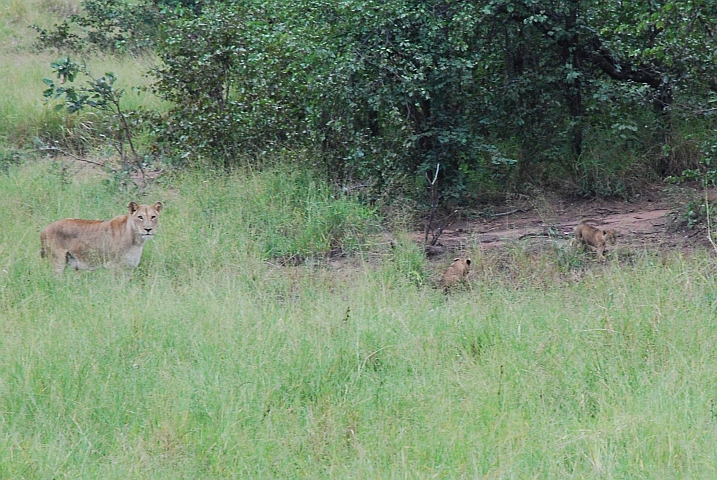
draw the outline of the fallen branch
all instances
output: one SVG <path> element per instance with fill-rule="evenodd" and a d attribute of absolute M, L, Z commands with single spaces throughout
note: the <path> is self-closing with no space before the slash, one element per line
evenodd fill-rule
<path fill-rule="evenodd" d="M 507 212 L 497 213 L 493 214 L 494 217 L 502 216 L 511 215 L 520 211 L 524 211 L 525 210 L 515 209 Z"/>
<path fill-rule="evenodd" d="M 522 235 L 517 239 L 521 240 L 525 238 L 536 238 L 540 237 L 555 238 L 561 238 L 566 239 L 571 238 L 571 234 L 566 234 L 559 232 L 556 228 L 552 227 L 543 227 L 543 230 L 540 232 L 535 232 L 527 233 Z"/>
<path fill-rule="evenodd" d="M 78 161 L 102 167 L 104 168 L 106 165 L 105 163 L 101 163 L 90 160 L 77 156 L 58 147 L 48 146 L 39 148 L 40 151 L 55 151 L 59 152 L 63 155 L 70 157 Z"/>
<path fill-rule="evenodd" d="M 432 239 L 430 245 L 435 246 L 440 236 L 444 230 L 448 226 L 448 222 L 452 216 L 458 212 L 459 210 L 456 209 L 444 219 L 444 221 L 438 229 L 433 232 Z"/>

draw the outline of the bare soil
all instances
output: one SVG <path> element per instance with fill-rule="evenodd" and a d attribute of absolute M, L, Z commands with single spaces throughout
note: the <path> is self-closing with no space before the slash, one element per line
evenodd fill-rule
<path fill-rule="evenodd" d="M 705 193 L 694 189 L 680 189 L 680 195 L 667 195 L 664 189 L 656 188 L 630 202 L 600 199 L 587 199 L 569 200 L 541 195 L 535 198 L 524 197 L 512 200 L 499 207 L 489 207 L 492 211 L 487 214 L 479 209 L 468 219 L 454 222 L 443 230 L 435 246 L 426 248 L 429 257 L 439 258 L 445 255 L 458 255 L 461 251 L 478 246 L 483 250 L 501 249 L 512 243 L 527 241 L 539 248 L 541 243 L 547 244 L 558 239 L 571 239 L 575 225 L 582 219 L 592 219 L 590 223 L 600 228 L 616 230 L 618 239 L 615 248 L 630 250 L 664 251 L 675 250 L 686 252 L 702 248 L 712 249 L 704 226 L 689 228 L 680 221 L 685 215 L 687 201 L 703 198 Z M 415 241 L 425 242 L 425 232 L 414 233 Z M 717 192 L 711 191 L 707 193 L 710 201 L 717 197 Z"/>

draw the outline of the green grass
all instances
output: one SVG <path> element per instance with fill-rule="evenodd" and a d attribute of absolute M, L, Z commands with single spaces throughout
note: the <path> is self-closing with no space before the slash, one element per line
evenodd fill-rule
<path fill-rule="evenodd" d="M 42 82 L 45 77 L 53 79 L 50 63 L 61 57 L 56 54 L 40 53 L 31 55 L 25 54 L 0 54 L 0 139 L 4 139 L 5 143 L 23 146 L 30 144 L 35 137 L 60 137 L 63 133 L 68 136 L 81 123 L 89 125 L 96 120 L 96 112 L 86 111 L 80 117 L 74 115 L 68 116 L 65 111 L 57 112 L 52 108 L 60 101 L 56 100 L 47 105 L 42 92 L 48 87 Z M 152 62 L 152 58 L 134 57 L 112 58 L 95 57 L 87 60 L 88 67 L 95 77 L 103 76 L 109 70 L 118 76 L 116 88 L 125 90 L 122 106 L 126 110 L 136 109 L 141 107 L 156 110 L 163 108 L 159 99 L 149 93 L 132 88 L 148 85 L 153 80 L 145 76 Z M 79 75 L 75 82 L 78 86 L 85 85 L 88 78 Z"/>
<path fill-rule="evenodd" d="M 376 263 L 364 241 L 356 240 L 355 255 L 337 268 L 318 263 L 303 267 L 276 267 L 266 249 L 272 233 L 260 231 L 264 221 L 295 248 L 302 244 L 300 231 L 275 227 L 297 216 L 318 232 L 334 224 L 311 220 L 317 217 L 333 218 L 336 208 L 369 238 L 373 219 L 357 205 L 330 206 L 317 183 L 311 195 L 307 177 L 272 171 L 220 179 L 201 173 L 176 177 L 150 189 L 145 201 L 165 200 L 158 238 L 147 244 L 140 268 L 132 272 L 68 272 L 58 281 L 39 257 L 39 230 L 49 222 L 65 216 L 105 218 L 122 212 L 133 194 L 119 193 L 91 174 L 62 183 L 46 163 L 10 167 L 8 175 L 0 175 L 0 222 L 0 478 L 477 478 L 713 478 L 717 473 L 717 385 L 715 261 L 705 254 L 692 257 L 639 255 L 632 266 L 610 263 L 585 271 L 580 282 L 527 282 L 541 266 L 525 261 L 521 278 L 489 282 L 485 263 L 470 288 L 447 295 L 416 280 L 429 270 L 405 239 Z M 295 201 L 275 189 L 282 182 Z M 492 260 L 473 256 L 478 264 Z"/>
<path fill-rule="evenodd" d="M 84 112 L 79 116 L 67 116 L 66 112 L 55 112 L 52 108 L 56 102 L 49 105 L 44 102 L 43 91 L 48 87 L 43 82 L 43 78 L 53 78 L 50 63 L 66 56 L 79 63 L 85 62 L 93 76 L 100 77 L 107 72 L 113 72 L 117 77 L 116 88 L 125 90 L 121 106 L 126 110 L 141 108 L 160 112 L 164 107 L 160 99 L 145 91 L 134 89 L 148 86 L 154 80 L 146 75 L 156 61 L 152 56 L 118 57 L 95 55 L 81 57 L 65 52 L 37 52 L 31 47 L 38 34 L 28 27 L 33 24 L 48 28 L 79 11 L 79 0 L 0 0 L 0 139 L 4 145 L 24 148 L 32 144 L 35 138 L 67 139 L 83 135 L 98 136 L 92 126 L 97 120 L 95 112 Z M 79 75 L 75 82 L 76 87 L 85 85 L 87 78 Z"/>
<path fill-rule="evenodd" d="M 48 28 L 60 23 L 71 15 L 79 12 L 80 0 L 0 0 L 0 51 L 15 53 L 29 50 L 36 38 L 36 32 L 30 29 L 29 25 L 36 25 L 42 28 Z"/>

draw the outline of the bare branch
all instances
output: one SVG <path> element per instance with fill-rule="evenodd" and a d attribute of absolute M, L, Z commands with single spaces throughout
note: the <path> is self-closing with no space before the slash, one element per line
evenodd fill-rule
<path fill-rule="evenodd" d="M 437 243 L 439 238 L 446 226 L 448 226 L 448 223 L 452 216 L 458 212 L 460 210 L 456 209 L 450 214 L 446 217 L 441 225 L 433 234 L 432 240 L 430 244 L 431 246 L 435 246 Z"/>
<path fill-rule="evenodd" d="M 426 227 L 425 232 L 424 244 L 428 244 L 428 239 L 429 233 L 432 228 L 433 221 L 437 207 L 437 195 L 436 186 L 438 175 L 440 168 L 440 164 L 437 163 L 436 170 L 432 181 L 426 172 L 426 177 L 429 183 L 430 187 L 431 205 L 431 209 Z M 435 246 L 435 242 L 431 244 Z"/>

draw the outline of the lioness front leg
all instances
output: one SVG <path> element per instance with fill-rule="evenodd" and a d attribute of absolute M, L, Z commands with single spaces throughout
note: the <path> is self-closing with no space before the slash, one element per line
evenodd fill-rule
<path fill-rule="evenodd" d="M 54 274 L 59 277 L 62 276 L 67 264 L 67 258 L 70 253 L 66 251 L 62 252 L 52 250 L 52 262 Z"/>

